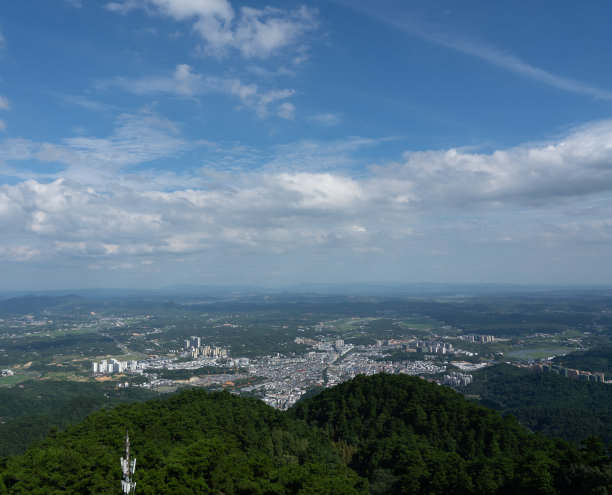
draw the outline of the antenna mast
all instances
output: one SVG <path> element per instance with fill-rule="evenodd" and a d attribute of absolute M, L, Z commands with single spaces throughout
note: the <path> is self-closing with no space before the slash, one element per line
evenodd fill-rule
<path fill-rule="evenodd" d="M 121 464 L 123 475 L 122 483 L 122 487 L 123 493 L 127 494 L 135 492 L 136 486 L 136 482 L 133 481 L 133 475 L 135 471 L 136 459 L 134 458 L 130 461 L 130 453 L 129 434 L 130 433 L 126 432 L 126 451 L 125 458 L 121 457 Z"/>

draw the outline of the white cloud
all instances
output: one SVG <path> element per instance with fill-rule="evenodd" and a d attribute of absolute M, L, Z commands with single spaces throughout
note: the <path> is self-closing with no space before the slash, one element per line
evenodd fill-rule
<path fill-rule="evenodd" d="M 349 210 L 357 207 L 360 200 L 365 196 L 362 190 L 363 186 L 353 179 L 340 176 L 329 173 L 282 173 L 273 177 L 271 182 L 278 185 L 280 190 L 286 193 L 298 193 L 294 195 L 286 194 L 285 199 L 290 199 L 290 202 L 286 203 L 287 208 L 313 210 L 311 209 L 328 210 Z"/>
<path fill-rule="evenodd" d="M 279 145 L 274 148 L 274 157 L 265 164 L 265 170 L 270 171 L 294 171 L 298 172 L 305 171 L 313 172 L 320 171 L 333 171 L 337 173 L 340 170 L 356 169 L 368 163 L 365 159 L 360 157 L 356 152 L 375 147 L 388 139 L 377 139 L 358 137 L 341 139 L 325 142 L 313 140 L 304 140 L 284 145 Z"/>
<path fill-rule="evenodd" d="M 5 139 L 0 147 L 0 160 L 13 160 L 17 161 L 28 160 L 34 157 L 37 151 L 40 147 L 40 144 L 30 140 L 19 138 L 13 138 L 9 139 Z"/>
<path fill-rule="evenodd" d="M 179 64 L 172 75 L 156 77 L 144 77 L 136 79 L 118 78 L 97 82 L 97 88 L 103 90 L 113 87 L 138 95 L 167 95 L 183 97 L 194 97 L 212 93 L 225 94 L 237 97 L 244 106 L 253 109 L 260 118 L 265 118 L 268 114 L 268 106 L 273 103 L 287 99 L 296 92 L 290 89 L 262 91 L 257 84 L 247 84 L 236 78 L 223 78 L 215 76 L 205 76 L 195 73 L 189 64 Z M 279 110 L 284 110 L 280 116 L 287 118 L 290 107 L 280 107 Z"/>
<path fill-rule="evenodd" d="M 118 13 L 122 15 L 126 15 L 129 11 L 140 8 L 146 8 L 145 2 L 141 0 L 124 0 L 119 2 L 110 2 L 105 5 L 105 8 L 110 11 Z"/>
<path fill-rule="evenodd" d="M 176 67 L 174 75 L 174 79 L 177 83 L 176 90 L 179 94 L 190 96 L 197 93 L 198 89 L 201 84 L 202 76 L 193 73 L 192 68 L 187 64 L 181 64 Z"/>
<path fill-rule="evenodd" d="M 133 265 L 134 271 L 143 266 L 139 258 L 155 261 L 156 269 L 179 256 L 190 269 L 219 257 L 231 258 L 235 265 L 296 260 L 313 267 L 317 258 L 336 262 L 370 256 L 393 263 L 417 267 L 432 257 L 441 272 L 450 269 L 443 261 L 461 255 L 466 267 L 477 267 L 482 246 L 535 253 L 562 258 L 572 252 L 601 257 L 612 239 L 612 207 L 609 199 L 612 192 L 612 122 L 606 121 L 581 127 L 558 139 L 485 153 L 450 150 L 407 152 L 401 161 L 374 166 L 360 173 L 341 165 L 374 141 L 361 138 L 331 143 L 302 142 L 273 150 L 278 154 L 272 165 L 225 174 L 213 174 L 218 183 L 212 188 L 197 187 L 186 178 L 181 189 L 171 190 L 165 180 L 146 180 L 139 186 L 123 177 L 112 187 L 80 180 L 77 171 L 67 170 L 68 178 L 49 182 L 34 180 L 0 186 L 0 224 L 3 228 L 0 259 L 82 259 L 84 264 L 106 268 Z M 150 156 L 128 145 L 132 131 L 121 128 L 107 142 L 69 141 L 62 145 L 94 160 L 109 147 L 121 163 L 155 158 L 161 151 L 152 150 Z M 29 159 L 37 153 L 29 142 L 11 141 L 14 155 Z M 309 160 L 323 160 L 327 152 L 329 169 L 308 170 Z M 312 155 L 293 170 L 285 166 L 305 153 Z M 161 126 L 172 132 L 173 124 L 162 121 Z M 480 270 L 495 269 L 483 261 Z M 180 187 L 181 177 L 174 177 Z"/>
<path fill-rule="evenodd" d="M 157 6 L 161 12 L 174 18 L 180 20 L 188 19 L 192 17 L 204 17 L 211 16 L 218 17 L 222 19 L 231 20 L 234 15 L 231 5 L 228 1 L 224 0 L 149 0 L 149 3 Z"/>
<path fill-rule="evenodd" d="M 314 30 L 317 25 L 317 11 L 304 5 L 292 10 L 285 10 L 269 7 L 258 9 L 251 7 L 242 7 L 237 14 L 229 2 L 225 0 L 125 0 L 121 2 L 111 2 L 105 5 L 108 10 L 124 14 L 133 9 L 140 8 L 166 16 L 178 21 L 192 21 L 193 30 L 204 40 L 203 51 L 211 55 L 224 57 L 232 48 L 247 58 L 267 58 L 289 47 L 301 48 L 300 43 L 308 32 Z"/>
<path fill-rule="evenodd" d="M 22 262 L 30 261 L 40 255 L 40 250 L 34 249 L 27 245 L 17 245 L 13 246 L 4 247 L 0 246 L 0 259 L 4 258 L 11 261 Z"/>
<path fill-rule="evenodd" d="M 542 143 L 532 143 L 487 154 L 463 152 L 455 149 L 404 153 L 405 162 L 375 168 L 383 180 L 393 180 L 401 190 L 397 198 L 411 196 L 421 203 L 431 205 L 498 203 L 527 204 L 548 203 L 553 200 L 612 191 L 612 121 L 604 121 L 576 129 L 565 137 L 554 141 Z"/>
<path fill-rule="evenodd" d="M 0 110 L 9 110 L 11 106 L 9 100 L 5 97 L 6 96 L 0 95 Z"/>
<path fill-rule="evenodd" d="M 349 220 L 338 222 L 338 217 L 329 225 L 321 224 L 321 212 L 334 211 L 344 217 L 350 207 L 354 212 L 362 193 L 360 186 L 351 179 L 325 174 L 282 174 L 273 176 L 264 175 L 244 182 L 232 191 L 187 190 L 170 192 L 151 191 L 139 192 L 123 188 L 115 191 L 100 192 L 75 182 L 61 179 L 47 184 L 30 180 L 14 186 L 0 186 L 0 220 L 4 227 L 3 254 L 12 256 L 17 246 L 6 245 L 6 240 L 29 238 L 32 251 L 47 256 L 77 256 L 100 259 L 171 253 L 199 253 L 211 250 L 245 246 L 256 248 L 290 248 L 297 236 L 303 242 L 320 243 L 364 233 L 366 229 Z"/>
<path fill-rule="evenodd" d="M 0 95 L 0 110 L 9 110 L 11 105 L 8 99 L 2 95 Z M 5 131 L 7 126 L 4 120 L 0 118 L 0 131 Z M 0 36 L 0 47 L 1 45 L 1 41 L 2 41 L 1 37 L 1 33 Z"/>
<path fill-rule="evenodd" d="M 107 112 L 115 109 L 112 105 L 104 103 L 94 100 L 90 98 L 79 95 L 59 95 L 59 98 L 64 102 L 73 105 L 75 105 L 86 110 L 94 112 L 101 113 Z"/>
<path fill-rule="evenodd" d="M 242 7 L 234 35 L 234 45 L 245 57 L 267 57 L 284 47 L 295 43 L 307 32 L 316 27 L 316 12 L 308 7 L 303 6 L 291 12 L 282 11 L 268 7 L 262 10 L 246 7 Z"/>
<path fill-rule="evenodd" d="M 169 188 L 176 184 L 177 176 L 173 173 L 148 171 L 141 177 L 133 173 L 128 175 L 119 173 L 125 167 L 176 156 L 198 145 L 186 141 L 178 136 L 179 132 L 176 124 L 156 114 L 149 109 L 145 108 L 136 114 L 123 114 L 118 117 L 114 131 L 107 137 L 80 136 L 63 139 L 60 143 L 42 143 L 21 139 L 6 139 L 0 143 L 0 159 L 6 163 L 4 174 L 20 178 L 37 178 L 54 179 L 60 177 L 67 177 L 80 182 L 98 186 L 111 187 L 122 181 L 127 181 L 133 187 L 140 187 L 139 182 L 167 182 Z M 35 160 L 43 164 L 53 164 L 47 172 L 30 172 L 29 168 L 20 166 L 11 168 L 11 164 L 27 160 Z M 57 164 L 62 164 L 66 168 L 58 170 Z M 184 178 L 180 178 L 182 188 L 186 182 Z"/>
<path fill-rule="evenodd" d="M 326 112 L 328 113 L 320 113 L 312 115 L 308 118 L 308 121 L 312 122 L 312 123 L 326 127 L 332 127 L 338 125 L 341 121 L 341 116 L 336 113 Z"/>
<path fill-rule="evenodd" d="M 277 115 L 282 118 L 288 120 L 294 120 L 295 114 L 295 107 L 292 103 L 286 102 L 278 106 Z"/>
<path fill-rule="evenodd" d="M 62 145 L 44 143 L 37 152 L 38 160 L 45 162 L 61 162 L 78 169 L 101 167 L 111 173 L 124 167 L 167 157 L 178 154 L 189 148 L 189 144 L 177 136 L 178 130 L 174 123 L 144 109 L 140 114 L 122 114 L 117 121 L 117 126 L 112 135 L 106 138 L 90 137 L 76 137 L 64 139 Z"/>

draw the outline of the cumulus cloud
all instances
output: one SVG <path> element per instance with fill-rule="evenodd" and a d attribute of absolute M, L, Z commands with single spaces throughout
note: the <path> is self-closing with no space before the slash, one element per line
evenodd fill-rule
<path fill-rule="evenodd" d="M 317 25 L 317 11 L 304 5 L 292 10 L 285 10 L 269 7 L 261 9 L 250 7 L 243 7 L 236 13 L 228 0 L 125 0 L 121 2 L 112 2 L 105 4 L 108 10 L 123 14 L 138 8 L 179 21 L 191 22 L 193 29 L 203 40 L 203 51 L 208 54 L 219 57 L 226 55 L 231 50 L 236 50 L 245 58 L 267 58 L 289 47 L 299 45 L 307 33 L 315 29 Z"/>
<path fill-rule="evenodd" d="M 429 204 L 462 205 L 489 203 L 535 204 L 612 190 L 612 121 L 605 121 L 580 127 L 564 137 L 554 141 L 541 143 L 532 143 L 486 154 L 465 152 L 455 149 L 404 153 L 404 162 L 375 168 L 381 181 L 390 180 L 401 186 L 398 198 L 410 196 L 416 201 Z"/>
<path fill-rule="evenodd" d="M 568 245 L 582 246 L 572 252 L 600 256 L 594 246 L 607 246 L 612 235 L 612 207 L 609 200 L 612 189 L 612 122 L 606 121 L 581 127 L 558 139 L 484 153 L 449 149 L 405 153 L 402 160 L 379 164 L 359 172 L 349 168 L 308 169 L 308 160 L 294 169 L 282 166 L 309 148 L 312 157 L 330 153 L 330 163 L 355 155 L 372 141 L 357 138 L 332 144 L 309 141 L 294 145 L 296 155 L 289 155 L 289 149 L 275 148 L 276 164 L 214 176 L 219 185 L 207 188 L 187 185 L 173 191 L 151 181 L 138 188 L 123 182 L 120 187 L 106 188 L 72 177 L 46 181 L 32 179 L 0 187 L 0 224 L 3 228 L 0 259 L 25 262 L 37 259 L 58 257 L 87 260 L 87 265 L 107 268 L 131 264 L 137 271 L 144 260 L 184 259 L 189 267 L 218 255 L 260 261 L 274 253 L 275 259 L 334 259 L 341 264 L 342 258 L 375 256 L 377 260 L 401 260 L 408 252 L 417 265 L 425 260 L 462 256 L 476 267 L 481 263 L 475 251 L 485 245 L 508 249 L 548 250 L 562 257 Z M 143 156 L 141 148 L 129 149 L 130 131 L 123 131 L 126 141 L 115 137 L 115 158 L 122 163 L 156 157 L 157 150 Z M 99 155 L 106 144 L 87 141 L 69 141 L 63 145 L 88 157 Z M 30 159 L 41 154 L 28 143 L 13 142 L 13 155 Z M 436 266 L 447 269 L 441 260 Z"/>

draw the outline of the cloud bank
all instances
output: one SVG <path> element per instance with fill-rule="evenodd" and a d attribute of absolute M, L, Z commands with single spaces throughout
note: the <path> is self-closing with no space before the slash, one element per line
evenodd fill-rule
<path fill-rule="evenodd" d="M 272 166 L 217 175 L 215 182 L 205 181 L 206 173 L 174 178 L 176 189 L 161 189 L 159 176 L 143 174 L 138 185 L 126 179 L 107 189 L 79 179 L 88 167 L 104 158 L 114 163 L 119 175 L 133 164 L 177 152 L 180 142 L 171 123 L 155 121 L 149 144 L 135 146 L 130 137 L 156 118 L 150 116 L 124 117 L 115 135 L 107 140 L 71 139 L 58 146 L 36 146 L 38 159 L 63 160 L 67 167 L 52 181 L 30 178 L 0 187 L 0 223 L 3 229 L 0 259 L 20 263 L 58 258 L 80 259 L 92 269 L 115 266 L 149 269 L 174 257 L 189 257 L 191 263 L 202 263 L 211 256 L 264 259 L 300 256 L 307 261 L 369 256 L 397 261 L 410 252 L 415 259 L 444 257 L 449 250 L 464 249 L 477 244 L 536 246 L 553 250 L 555 246 L 591 246 L 583 252 L 597 255 L 596 245 L 609 243 L 612 236 L 612 121 L 598 122 L 575 129 L 560 139 L 485 153 L 468 152 L 455 149 L 408 152 L 395 162 L 372 165 L 366 174 L 356 175 L 345 169 L 310 171 L 308 153 L 320 158 L 323 149 L 332 164 L 348 152 L 358 154 L 368 140 L 328 144 L 312 142 L 301 146 L 303 162 L 287 149 L 276 148 Z M 33 155 L 14 151 L 9 161 Z M 155 147 L 154 140 L 165 144 Z"/>

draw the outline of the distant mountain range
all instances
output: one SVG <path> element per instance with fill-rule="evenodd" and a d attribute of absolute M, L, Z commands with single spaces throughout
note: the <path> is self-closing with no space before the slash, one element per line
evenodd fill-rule
<path fill-rule="evenodd" d="M 177 284 L 155 289 L 125 289 L 97 288 L 60 290 L 0 291 L 0 301 L 31 296 L 50 298 L 70 295 L 97 300 L 136 299 L 167 299 L 173 297 L 244 297 L 261 295 L 304 294 L 377 296 L 441 297 L 456 298 L 485 295 L 495 295 L 504 296 L 521 294 L 525 295 L 544 294 L 548 296 L 583 295 L 594 293 L 602 295 L 612 295 L 612 286 L 589 287 L 585 286 L 552 286 L 500 284 L 458 284 L 424 283 L 368 282 L 358 283 L 304 283 L 275 287 L 268 287 L 249 285 L 203 285 Z"/>

